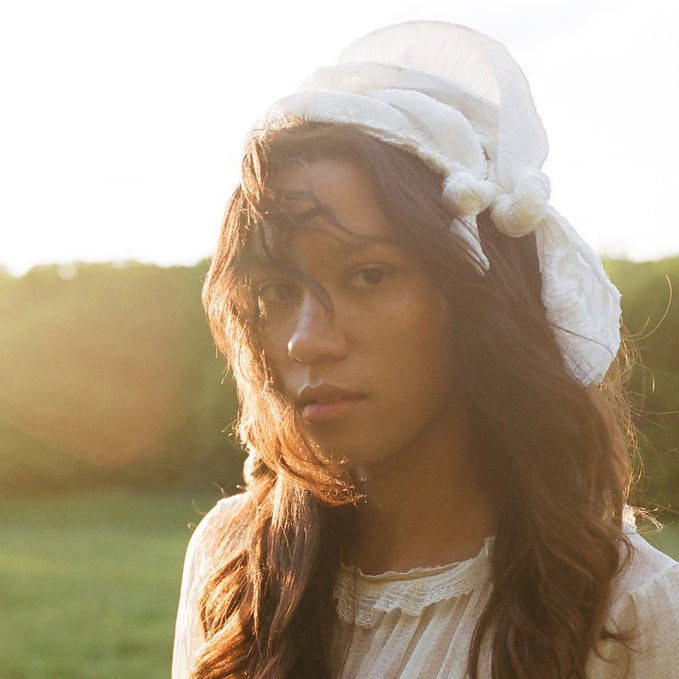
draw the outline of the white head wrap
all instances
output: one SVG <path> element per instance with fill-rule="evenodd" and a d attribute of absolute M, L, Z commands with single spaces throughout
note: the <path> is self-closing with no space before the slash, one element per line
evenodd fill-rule
<path fill-rule="evenodd" d="M 601 381 L 619 349 L 620 294 L 605 274 L 600 260 L 562 215 L 549 205 L 550 182 L 541 169 L 548 151 L 547 136 L 537 113 L 524 74 L 503 45 L 467 27 L 437 22 L 410 22 L 381 29 L 363 37 L 344 50 L 337 65 L 317 70 L 298 92 L 278 101 L 269 111 L 266 126 L 283 125 L 290 116 L 317 122 L 352 125 L 376 138 L 412 152 L 443 175 L 443 195 L 456 210 L 455 226 L 470 244 L 482 270 L 490 266 L 479 241 L 475 216 L 488 208 L 496 228 L 513 238 L 535 232 L 542 282 L 543 303 L 571 373 L 584 385 Z"/>

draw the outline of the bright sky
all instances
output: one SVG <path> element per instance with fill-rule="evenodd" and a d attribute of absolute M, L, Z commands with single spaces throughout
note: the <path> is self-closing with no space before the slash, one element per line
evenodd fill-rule
<path fill-rule="evenodd" d="M 679 4 L 674 0 L 345 0 L 330 3 L 319 0 L 184 0 L 3 0 L 0 12 L 0 262 L 19 275 L 35 264 L 79 260 L 136 259 L 161 263 L 192 263 L 213 250 L 225 202 L 236 180 L 243 138 L 251 124 L 275 98 L 291 91 L 316 67 L 332 63 L 343 46 L 368 31 L 389 23 L 418 18 L 445 20 L 472 26 L 504 42 L 526 72 L 552 146 L 546 169 L 553 183 L 552 202 L 599 252 L 642 259 L 679 253 L 679 218 L 674 203 L 679 193 Z"/>

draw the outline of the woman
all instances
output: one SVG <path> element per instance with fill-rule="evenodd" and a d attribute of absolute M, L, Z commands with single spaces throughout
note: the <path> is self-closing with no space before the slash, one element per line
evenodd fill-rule
<path fill-rule="evenodd" d="M 205 284 L 204 301 L 215 339 L 232 366 L 240 395 L 239 434 L 249 453 L 245 493 L 222 501 L 201 521 L 188 549 L 177 625 L 173 677 L 469 677 L 476 678 L 671 677 L 679 665 L 679 566 L 636 536 L 626 504 L 631 484 L 624 408 L 620 406 L 614 361 L 619 345 L 619 297 L 593 253 L 549 203 L 549 182 L 541 170 L 547 142 L 522 73 L 500 44 L 462 27 L 426 22 L 395 26 L 369 35 L 348 48 L 338 65 L 317 72 L 301 91 L 278 102 L 248 141 L 239 185 L 230 201 L 217 253 Z"/>

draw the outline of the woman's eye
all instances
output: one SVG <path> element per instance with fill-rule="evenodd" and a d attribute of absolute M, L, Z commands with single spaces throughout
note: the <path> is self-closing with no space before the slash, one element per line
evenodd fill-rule
<path fill-rule="evenodd" d="M 286 282 L 277 281 L 262 284 L 257 287 L 257 298 L 260 308 L 288 302 L 295 299 L 296 289 L 294 285 Z"/>
<path fill-rule="evenodd" d="M 367 267 L 353 274 L 349 280 L 350 287 L 361 288 L 366 288 L 375 286 L 382 282 L 387 275 L 387 271 L 382 267 L 372 266 L 374 267 Z"/>

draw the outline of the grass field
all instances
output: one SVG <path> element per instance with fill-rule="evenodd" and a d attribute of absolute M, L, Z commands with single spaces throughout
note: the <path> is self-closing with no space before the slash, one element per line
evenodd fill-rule
<path fill-rule="evenodd" d="M 0 677 L 4 679 L 167 678 L 169 674 L 174 622 L 184 549 L 191 533 L 186 525 L 199 521 L 198 509 L 207 511 L 218 495 L 193 500 L 189 495 L 111 491 L 104 493 L 22 499 L 0 500 Z"/>
<path fill-rule="evenodd" d="M 183 556 L 190 532 L 186 525 L 196 522 L 217 498 L 217 494 L 195 498 L 185 494 L 124 491 L 0 500 L 0 679 L 32 679 L 165 678 L 169 676 L 173 629 Z M 679 560 L 679 524 L 658 535 L 649 534 L 645 537 Z"/>
<path fill-rule="evenodd" d="M 643 537 L 660 550 L 671 556 L 679 562 L 679 520 L 674 519 L 666 522 L 665 526 L 661 531 L 651 530 L 639 530 Z"/>

